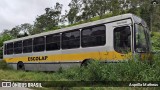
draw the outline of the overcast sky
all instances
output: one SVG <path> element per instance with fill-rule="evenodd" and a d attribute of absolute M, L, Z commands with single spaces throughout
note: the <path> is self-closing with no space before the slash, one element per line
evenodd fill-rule
<path fill-rule="evenodd" d="M 71 0 L 1 0 L 0 5 L 0 32 L 1 32 L 5 29 L 10 29 L 17 25 L 23 24 L 24 23 L 28 23 L 33 24 L 33 22 L 37 16 L 37 15 L 41 15 L 46 12 L 43 10 L 47 7 L 54 7 L 54 4 L 55 6 L 56 2 L 58 2 L 62 4 L 63 4 L 63 12 L 61 13 L 64 13 L 64 10 L 69 10 L 68 5 Z"/>

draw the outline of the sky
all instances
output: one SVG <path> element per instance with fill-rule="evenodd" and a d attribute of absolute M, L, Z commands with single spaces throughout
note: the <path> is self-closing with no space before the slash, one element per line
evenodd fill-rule
<path fill-rule="evenodd" d="M 71 0 L 1 0 L 0 5 L 0 32 L 1 32 L 5 29 L 11 29 L 16 26 L 19 25 L 26 23 L 28 23 L 33 24 L 33 23 L 38 15 L 41 15 L 45 13 L 45 10 L 44 9 L 48 7 L 54 7 L 54 4 L 55 6 L 56 2 L 59 2 L 61 4 L 63 4 L 63 8 L 62 13 L 63 15 L 64 11 L 69 9 L 68 4 L 69 4 Z"/>

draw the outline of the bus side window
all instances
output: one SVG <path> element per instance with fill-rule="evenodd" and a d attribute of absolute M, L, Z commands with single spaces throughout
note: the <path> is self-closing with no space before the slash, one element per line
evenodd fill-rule
<path fill-rule="evenodd" d="M 62 33 L 62 49 L 66 49 L 79 48 L 80 46 L 80 31 L 78 30 L 73 30 L 75 31 L 71 31 Z"/>
<path fill-rule="evenodd" d="M 14 42 L 14 54 L 17 54 L 22 53 L 22 41 L 16 41 L 18 42 Z"/>
<path fill-rule="evenodd" d="M 38 37 L 34 38 L 33 43 L 33 51 L 36 52 L 44 51 L 45 49 L 45 40 L 44 36 L 40 36 L 42 37 Z"/>
<path fill-rule="evenodd" d="M 82 30 L 82 47 L 86 47 L 99 46 L 105 45 L 106 41 L 106 30 L 104 25 L 100 25 L 100 26 L 91 27 L 85 28 Z"/>
<path fill-rule="evenodd" d="M 114 47 L 115 51 L 119 52 L 120 53 L 126 53 L 131 51 L 131 34 L 130 27 L 128 26 L 124 26 L 122 27 L 118 27 L 114 29 Z"/>
<path fill-rule="evenodd" d="M 59 50 L 60 48 L 60 34 L 50 34 L 52 35 L 47 35 L 46 38 L 46 49 L 47 51 L 54 50 Z"/>
<path fill-rule="evenodd" d="M 32 52 L 32 39 L 26 39 L 28 40 L 24 40 L 23 43 L 23 53 L 27 53 Z"/>
<path fill-rule="evenodd" d="M 7 43 L 7 50 L 6 51 L 7 55 L 12 54 L 13 54 L 13 43 Z"/>

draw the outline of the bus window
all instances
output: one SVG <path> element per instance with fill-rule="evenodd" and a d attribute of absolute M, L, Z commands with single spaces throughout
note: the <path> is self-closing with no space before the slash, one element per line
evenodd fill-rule
<path fill-rule="evenodd" d="M 8 56 L 9 54 L 13 54 L 13 43 L 7 43 L 7 52 Z"/>
<path fill-rule="evenodd" d="M 144 32 L 146 32 L 144 27 L 141 25 L 135 24 L 136 32 L 136 52 L 147 52 L 149 49 L 149 45 L 148 44 L 150 43 L 147 43 L 147 34 Z M 148 40 L 148 42 L 149 42 L 149 41 Z"/>
<path fill-rule="evenodd" d="M 73 30 L 75 31 L 71 31 L 62 33 L 62 49 L 68 49 L 75 48 L 79 48 L 80 46 L 80 31 L 78 30 Z"/>
<path fill-rule="evenodd" d="M 32 52 L 32 39 L 26 39 L 28 40 L 24 40 L 23 43 L 23 53 L 27 53 Z"/>
<path fill-rule="evenodd" d="M 86 47 L 99 46 L 105 45 L 106 41 L 106 32 L 104 24 L 103 26 L 99 26 L 88 28 L 82 30 L 82 47 Z"/>
<path fill-rule="evenodd" d="M 46 38 L 46 49 L 47 51 L 54 50 L 59 50 L 60 48 L 60 34 L 50 34 L 52 35 L 47 35 Z"/>
<path fill-rule="evenodd" d="M 22 41 L 16 41 L 18 42 L 14 42 L 14 54 L 17 54 L 22 53 Z"/>
<path fill-rule="evenodd" d="M 124 26 L 122 27 L 118 27 L 114 29 L 114 47 L 115 51 L 119 52 L 120 53 L 126 53 L 131 51 L 131 34 L 130 27 L 128 26 Z"/>
<path fill-rule="evenodd" d="M 42 37 L 38 37 L 34 38 L 33 43 L 33 51 L 36 52 L 44 51 L 45 49 L 45 39 L 43 35 Z"/>

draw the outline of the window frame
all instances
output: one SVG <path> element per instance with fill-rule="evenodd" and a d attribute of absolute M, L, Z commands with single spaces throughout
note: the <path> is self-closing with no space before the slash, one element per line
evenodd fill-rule
<path fill-rule="evenodd" d="M 33 52 L 33 38 L 31 38 L 23 40 L 23 50 L 22 48 L 23 52 L 24 53 L 29 53 Z M 32 40 L 31 45 L 25 45 L 24 42 L 28 40 L 28 41 L 31 40 L 31 42 Z M 31 47 L 32 48 L 30 52 L 24 52 L 24 48 L 30 48 Z"/>
<path fill-rule="evenodd" d="M 92 47 L 105 46 L 106 44 L 106 25 L 105 24 L 101 24 L 99 25 L 91 26 L 82 28 L 81 33 L 81 47 L 84 48 Z M 92 30 L 92 28 L 99 27 L 101 26 L 104 26 L 105 30 L 105 43 L 102 45 L 97 45 L 93 46 L 95 45 L 89 46 L 83 46 L 83 32 L 85 29 L 89 29 Z M 93 37 L 92 35 L 91 37 Z"/>
<path fill-rule="evenodd" d="M 13 50 L 14 48 L 13 53 L 15 54 L 19 54 L 23 53 L 23 41 L 21 40 L 19 41 L 15 41 L 13 47 L 14 47 Z M 17 46 L 18 47 L 15 47 L 16 43 L 20 43 L 19 42 L 21 43 L 21 47 Z M 21 49 L 20 53 L 19 51 L 15 51 L 17 50 L 19 50 L 17 49 Z"/>
<path fill-rule="evenodd" d="M 81 47 L 81 30 L 79 29 L 76 29 L 67 31 L 61 33 L 61 49 L 63 50 L 72 49 L 76 49 Z M 77 47 L 67 48 L 63 48 L 63 34 L 66 33 L 71 32 L 75 32 L 78 31 L 79 33 L 79 46 Z"/>
<path fill-rule="evenodd" d="M 122 54 L 126 54 L 130 52 L 132 51 L 132 27 L 130 25 L 126 25 L 124 26 L 120 26 L 114 27 L 113 32 L 113 47 L 115 51 Z M 129 27 L 131 37 L 130 40 L 130 45 L 129 52 L 127 50 L 127 53 L 122 52 L 121 53 L 119 49 L 118 51 L 115 47 L 115 29 L 118 28 L 122 28 L 123 27 Z"/>
<path fill-rule="evenodd" d="M 10 55 L 14 54 L 14 43 L 12 42 L 8 43 L 6 43 L 6 47 L 7 47 L 6 52 L 6 55 Z M 12 48 L 8 49 L 8 46 L 7 46 L 8 44 L 12 44 Z M 12 53 L 8 54 L 8 50 L 9 50 L 12 49 Z"/>
<path fill-rule="evenodd" d="M 143 24 L 141 23 L 135 23 L 134 26 L 135 30 L 134 37 L 135 41 L 134 39 L 134 46 L 135 44 L 134 48 L 135 52 L 140 53 L 145 53 L 150 51 L 150 46 L 149 48 L 150 44 L 149 46 L 150 39 L 147 38 L 149 38 L 149 34 L 146 29 L 148 27 L 143 26 Z M 143 27 L 143 30 L 145 38 L 146 44 L 145 42 L 146 46 L 146 50 L 144 51 L 138 51 L 137 48 L 137 37 L 136 39 L 137 35 L 136 36 L 137 33 L 137 27 L 135 26 L 139 26 Z M 139 32 L 139 29 L 138 31 Z M 138 34 L 139 34 L 139 33 L 138 33 Z"/>
<path fill-rule="evenodd" d="M 46 35 L 45 42 L 45 50 L 47 51 L 51 51 L 60 50 L 61 48 L 61 33 L 53 33 L 55 34 L 50 34 Z M 55 35 L 59 35 L 59 41 L 48 42 L 50 43 L 48 43 L 47 40 L 47 36 L 54 36 Z M 59 42 L 59 47 L 60 48 L 54 49 L 47 50 L 47 44 L 50 44 L 57 43 Z"/>
<path fill-rule="evenodd" d="M 33 40 L 33 52 L 42 52 L 46 50 L 45 45 L 46 41 L 45 40 L 45 36 L 39 36 L 40 37 L 35 37 L 31 40 Z M 44 42 L 43 40 L 44 43 L 43 44 L 39 44 L 39 43 L 35 45 L 35 41 L 34 43 L 35 39 L 40 38 L 42 38 L 43 37 Z M 45 49 L 41 50 L 36 50 L 35 47 L 41 46 L 39 45 L 43 45 L 43 48 Z M 37 40 L 36 44 L 38 42 Z"/>

